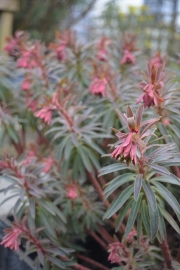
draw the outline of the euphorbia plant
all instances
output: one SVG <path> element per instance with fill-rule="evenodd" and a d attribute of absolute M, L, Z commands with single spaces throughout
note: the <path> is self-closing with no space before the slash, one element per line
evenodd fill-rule
<path fill-rule="evenodd" d="M 144 108 L 141 104 L 135 116 L 128 105 L 126 115 L 118 111 L 125 124 L 128 129 L 128 133 L 123 133 L 115 129 L 116 135 L 119 140 L 112 146 L 116 149 L 110 154 L 112 158 L 120 160 L 120 163 L 109 165 L 101 169 L 101 175 L 103 175 L 114 172 L 116 177 L 107 184 L 104 193 L 106 199 L 122 185 L 132 181 L 132 184 L 128 185 L 120 194 L 115 197 L 103 218 L 109 218 L 116 213 L 118 213 L 115 223 L 117 232 L 129 209 L 131 209 L 127 223 L 125 233 L 126 238 L 131 231 L 137 218 L 137 224 L 138 238 L 140 239 L 142 233 L 146 232 L 152 243 L 156 237 L 160 243 L 166 242 L 166 230 L 164 218 L 166 219 L 179 234 L 180 232 L 179 226 L 170 214 L 164 208 L 164 200 L 170 205 L 179 219 L 180 211 L 180 205 L 173 195 L 161 182 L 178 185 L 180 185 L 180 180 L 165 167 L 167 167 L 180 164 L 180 156 L 176 149 L 176 145 L 172 143 L 166 144 L 160 144 L 159 142 L 164 137 L 157 138 L 155 131 L 152 127 L 161 119 L 159 118 L 151 119 L 141 123 Z M 117 175 L 117 172 L 127 169 L 129 172 L 123 174 Z M 165 251 L 167 262 L 168 260 L 168 250 Z"/>
<path fill-rule="evenodd" d="M 57 33 L 55 42 L 46 47 L 43 43 L 29 40 L 28 34 L 17 32 L 6 48 L 10 56 L 1 59 L 0 76 L 1 128 L 0 132 L 2 144 L 9 142 L 11 151 L 2 155 L 0 161 L 1 178 L 10 182 L 9 187 L 1 190 L 5 192 L 12 191 L 10 196 L 16 200 L 10 213 L 14 220 L 12 227 L 5 231 L 5 236 L 1 243 L 18 251 L 20 243 L 28 254 L 34 253 L 36 267 L 46 269 L 73 269 L 84 270 L 95 269 L 110 270 L 111 264 L 116 262 L 115 269 L 155 269 L 163 266 L 159 253 L 159 248 L 150 244 L 149 240 L 155 244 L 160 243 L 166 266 L 172 268 L 172 260 L 170 255 L 166 233 L 166 219 L 179 234 L 178 221 L 180 213 L 179 204 L 171 192 L 173 184 L 179 186 L 179 178 L 171 172 L 171 167 L 178 169 L 180 160 L 177 148 L 168 133 L 170 129 L 173 138 L 179 146 L 176 121 L 179 121 L 176 107 L 173 113 L 174 92 L 178 96 L 175 85 L 169 87 L 161 61 L 150 61 L 148 73 L 139 87 L 144 94 L 138 99 L 139 92 L 133 86 L 140 82 L 139 71 L 140 60 L 135 57 L 136 44 L 134 34 L 125 35 L 121 42 L 104 36 L 92 44 L 84 45 L 78 42 L 75 35 L 70 30 L 63 33 Z M 88 253 L 84 243 L 89 237 L 94 239 L 106 253 L 106 262 L 102 263 Z M 133 113 L 137 101 L 145 103 L 137 109 L 136 115 Z M 161 135 L 162 125 L 167 125 L 166 134 Z M 170 215 L 169 206 L 173 208 L 177 217 Z M 113 131 L 115 131 L 118 141 L 114 141 Z M 113 148 L 110 154 L 108 144 Z M 114 164 L 103 167 L 110 162 Z M 126 114 L 122 114 L 127 106 Z M 100 158 L 105 154 L 106 158 Z"/>

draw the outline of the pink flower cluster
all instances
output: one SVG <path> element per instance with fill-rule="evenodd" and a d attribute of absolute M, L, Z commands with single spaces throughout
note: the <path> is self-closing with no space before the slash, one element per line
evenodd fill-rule
<path fill-rule="evenodd" d="M 132 230 L 127 237 L 127 241 L 130 242 L 132 242 L 135 235 L 136 237 L 137 235 L 137 231 L 136 230 Z"/>
<path fill-rule="evenodd" d="M 56 52 L 57 59 L 61 61 L 64 61 L 66 58 L 66 48 L 69 46 L 73 46 L 74 44 L 74 40 L 75 36 L 74 35 L 71 31 L 68 30 L 61 33 L 60 32 L 56 32 L 56 43 L 52 43 L 49 45 L 49 49 Z"/>
<path fill-rule="evenodd" d="M 19 238 L 22 232 L 23 232 L 21 227 L 19 226 L 15 227 L 15 226 L 11 228 L 9 228 L 4 230 L 5 234 L 5 236 L 3 238 L 2 242 L 0 244 L 11 249 L 17 250 L 18 252 L 19 248 Z"/>
<path fill-rule="evenodd" d="M 101 96 L 101 97 L 106 95 L 106 91 L 107 79 L 105 78 L 100 79 L 100 78 L 95 77 L 92 82 L 90 86 L 90 91 L 92 94 Z"/>
<path fill-rule="evenodd" d="M 22 52 L 22 55 L 18 58 L 17 62 L 17 66 L 21 68 L 30 69 L 37 67 L 38 67 L 38 65 L 35 59 L 34 54 L 34 50 L 29 50 L 31 51 L 26 51 Z"/>
<path fill-rule="evenodd" d="M 51 156 L 47 157 L 49 158 L 44 158 L 43 161 L 44 167 L 43 172 L 47 173 L 48 172 L 49 172 L 53 165 L 54 161 L 53 162 L 53 157 Z"/>
<path fill-rule="evenodd" d="M 103 61 L 107 61 L 108 53 L 107 49 L 111 42 L 110 39 L 106 38 L 107 37 L 102 37 L 98 45 L 98 49 L 97 56 L 98 60 Z"/>
<path fill-rule="evenodd" d="M 108 260 L 112 263 L 117 263 L 121 262 L 123 258 L 121 257 L 120 253 L 120 249 L 121 249 L 123 245 L 119 242 L 115 242 L 109 245 L 110 247 L 111 248 L 107 251 L 110 252 L 109 257 L 108 255 Z"/>
<path fill-rule="evenodd" d="M 116 149 L 112 152 L 111 157 L 116 159 L 120 158 L 120 162 L 123 162 L 125 159 L 128 165 L 132 160 L 133 165 L 137 164 L 139 158 L 141 158 L 146 148 L 146 143 L 142 140 L 145 138 L 149 135 L 148 129 L 157 122 L 159 121 L 159 118 L 153 119 L 148 121 L 141 124 L 142 117 L 143 111 L 144 109 L 142 104 L 137 111 L 136 116 L 136 118 L 134 115 L 130 107 L 128 105 L 127 110 L 127 114 L 125 115 L 118 111 L 119 114 L 122 119 L 128 128 L 129 129 L 129 133 L 123 133 L 115 129 L 116 133 L 116 137 L 117 136 L 119 140 L 118 142 L 114 144 L 115 148 Z M 145 127 L 141 133 L 141 129 L 144 125 Z"/>
<path fill-rule="evenodd" d="M 29 90 L 31 85 L 31 84 L 30 80 L 26 79 L 25 79 L 22 84 L 21 87 L 22 90 L 25 91 Z"/>
<path fill-rule="evenodd" d="M 137 101 L 138 104 L 141 100 L 143 100 L 145 107 L 156 106 L 158 106 L 158 104 L 164 102 L 164 100 L 162 97 L 162 90 L 164 86 L 165 73 L 163 71 L 164 65 L 158 66 L 152 65 L 149 62 L 148 66 L 148 69 L 147 74 L 144 75 L 144 82 L 141 82 L 140 85 L 144 93 L 141 95 Z"/>
<path fill-rule="evenodd" d="M 35 116 L 40 118 L 41 119 L 45 121 L 43 122 L 46 122 L 49 126 L 51 121 L 53 110 L 56 108 L 52 105 L 47 106 L 49 105 L 45 106 L 37 112 L 36 111 Z"/>
<path fill-rule="evenodd" d="M 135 34 L 127 33 L 123 36 L 123 44 L 122 48 L 123 50 L 123 55 L 120 63 L 122 64 L 120 65 L 130 64 L 134 65 L 136 61 L 135 62 L 135 58 L 132 53 L 135 51 L 137 51 L 137 49 L 135 45 L 136 41 L 136 36 Z"/>
<path fill-rule="evenodd" d="M 130 51 L 126 50 L 124 50 L 124 54 L 121 60 L 121 64 L 123 65 L 126 64 L 130 64 L 134 65 L 135 63 L 135 58 L 131 53 Z"/>
<path fill-rule="evenodd" d="M 0 244 L 6 246 L 4 247 L 9 247 L 11 249 L 17 250 L 18 252 L 19 248 L 18 238 L 22 232 L 22 230 L 17 228 L 10 228 L 5 230 L 6 234 L 4 238 L 3 237 L 3 241 Z"/>
<path fill-rule="evenodd" d="M 150 65 L 155 65 L 153 66 L 160 67 L 164 62 L 164 60 L 161 55 L 160 52 L 157 52 L 155 56 L 150 60 Z"/>
<path fill-rule="evenodd" d="M 10 56 L 14 56 L 19 54 L 19 48 L 20 44 L 26 40 L 27 38 L 27 34 L 25 32 L 21 31 L 16 31 L 14 37 L 7 37 L 6 42 L 7 40 L 7 44 L 4 48 L 4 51 L 7 51 Z"/>
<path fill-rule="evenodd" d="M 71 184 L 67 186 L 67 195 L 66 193 L 67 198 L 72 199 L 72 200 L 78 198 L 79 196 L 77 186 L 76 184 Z"/>

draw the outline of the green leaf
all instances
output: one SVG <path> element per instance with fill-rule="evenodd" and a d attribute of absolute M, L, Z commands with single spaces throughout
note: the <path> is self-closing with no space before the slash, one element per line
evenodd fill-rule
<path fill-rule="evenodd" d="M 159 205 L 160 206 L 158 206 L 161 213 L 164 217 L 171 225 L 180 235 L 180 229 L 176 222 L 170 214 L 163 208 Z"/>
<path fill-rule="evenodd" d="M 38 199 L 38 204 L 42 206 L 41 207 L 45 209 L 50 213 L 53 215 L 55 215 L 55 213 L 53 207 L 54 206 L 53 203 L 47 201 L 42 199 L 40 199 L 39 201 Z"/>
<path fill-rule="evenodd" d="M 31 215 L 34 220 L 35 218 L 36 213 L 35 208 L 35 199 L 31 197 L 30 199 L 29 197 L 29 206 Z"/>
<path fill-rule="evenodd" d="M 40 225 L 44 226 L 51 236 L 52 235 L 54 237 L 56 237 L 56 234 L 53 227 L 51 225 L 49 220 L 48 215 L 45 214 L 43 210 L 43 208 L 42 210 L 39 206 L 38 213 L 38 214 L 40 218 L 42 224 Z"/>
<path fill-rule="evenodd" d="M 63 151 L 66 144 L 69 139 L 69 137 L 67 137 L 63 138 L 60 142 L 59 147 L 57 149 L 56 155 L 59 161 L 60 159 L 61 161 Z"/>
<path fill-rule="evenodd" d="M 78 149 L 79 154 L 80 154 L 82 162 L 87 170 L 87 171 L 92 172 L 93 172 L 93 169 L 90 161 L 89 158 L 85 152 L 82 146 L 79 146 Z"/>
<path fill-rule="evenodd" d="M 18 196 L 19 198 L 19 194 L 14 194 L 10 196 L 9 196 L 0 203 L 0 207 L 1 206 L 9 200 L 13 198 Z"/>
<path fill-rule="evenodd" d="M 28 217 L 28 224 L 32 235 L 34 236 L 35 234 L 35 219 L 32 218 L 31 214 L 29 214 Z"/>
<path fill-rule="evenodd" d="M 162 123 L 158 123 L 158 128 L 163 136 L 165 136 L 164 140 L 168 143 L 172 142 L 172 141 L 171 137 L 166 136 L 169 135 L 167 131 L 167 130 Z"/>
<path fill-rule="evenodd" d="M 154 164 L 149 164 L 148 166 L 152 168 L 161 173 L 161 172 L 165 174 L 170 175 L 170 172 L 165 168 L 161 166 Z"/>
<path fill-rule="evenodd" d="M 126 227 L 125 233 L 125 237 L 127 237 L 129 234 L 133 226 L 138 213 L 142 198 L 143 194 L 140 194 L 140 195 L 137 201 L 135 201 L 132 207 L 131 211 L 129 215 L 128 221 Z"/>
<path fill-rule="evenodd" d="M 71 140 L 69 140 L 65 147 L 64 154 L 64 155 L 66 161 L 69 157 L 73 148 L 73 144 L 72 144 Z"/>
<path fill-rule="evenodd" d="M 180 181 L 177 179 L 171 177 L 167 175 L 165 176 L 157 177 L 150 179 L 150 182 L 154 182 L 155 181 L 160 182 L 171 183 L 169 184 L 179 185 L 180 187 Z"/>
<path fill-rule="evenodd" d="M 47 260 L 48 260 L 59 267 L 61 268 L 59 269 L 65 269 L 66 268 L 63 262 L 58 259 L 48 255 L 46 256 Z"/>
<path fill-rule="evenodd" d="M 115 178 L 112 180 L 107 184 L 106 183 L 107 188 L 104 191 L 105 198 L 104 196 L 105 200 L 106 199 L 119 187 L 125 183 L 127 183 L 129 181 L 133 181 L 134 175 L 135 174 L 129 173 L 125 173 L 127 174 L 120 175 Z"/>
<path fill-rule="evenodd" d="M 15 130 L 10 126 L 7 127 L 7 131 L 8 133 L 10 138 L 16 143 L 20 142 L 19 141 L 19 138 Z"/>
<path fill-rule="evenodd" d="M 133 192 L 133 187 L 132 185 L 128 187 L 123 191 L 123 192 L 112 201 L 111 205 L 104 215 L 103 219 L 107 219 L 114 215 L 124 204 L 126 202 Z"/>
<path fill-rule="evenodd" d="M 137 235 L 138 245 L 140 245 L 140 240 L 142 233 L 142 219 L 140 215 L 139 216 L 137 220 Z"/>
<path fill-rule="evenodd" d="M 134 199 L 137 200 L 141 189 L 142 183 L 142 174 L 138 174 L 136 177 L 134 185 Z"/>
<path fill-rule="evenodd" d="M 158 231 L 159 221 L 158 209 L 155 210 L 157 211 L 153 211 L 149 203 L 148 205 L 150 220 L 150 224 L 151 242 L 153 242 L 153 240 L 154 240 L 156 236 Z"/>
<path fill-rule="evenodd" d="M 100 147 L 94 142 L 91 140 L 85 140 L 88 145 L 98 153 L 102 155 L 104 154 L 104 153 Z"/>
<path fill-rule="evenodd" d="M 159 221 L 159 231 L 162 238 L 162 239 L 166 239 L 167 237 L 166 231 L 166 227 L 165 224 L 164 219 L 159 209 L 159 208 L 158 206 Z"/>
<path fill-rule="evenodd" d="M 153 211 L 156 211 L 157 207 L 156 202 L 156 198 L 154 193 L 151 187 L 148 182 L 149 181 L 143 180 L 145 181 L 142 181 L 143 188 L 146 194 L 147 199 L 151 206 Z"/>
<path fill-rule="evenodd" d="M 168 189 L 161 184 L 156 182 L 154 182 L 154 184 L 157 188 L 159 194 L 170 204 L 173 209 L 174 210 L 178 213 L 180 214 L 180 206 L 177 200 L 176 199 Z"/>
<path fill-rule="evenodd" d="M 121 224 L 127 212 L 131 207 L 131 206 L 134 201 L 134 199 L 132 199 L 125 205 L 127 206 L 124 206 L 123 210 L 119 211 L 121 212 L 119 213 L 117 218 L 115 222 L 115 229 L 116 233 L 118 231 Z"/>
<path fill-rule="evenodd" d="M 148 215 L 146 202 L 144 199 L 142 202 L 141 212 L 142 214 L 142 220 L 146 231 L 148 236 L 149 236 L 150 239 L 151 237 L 150 231 L 150 227 L 149 216 Z"/>
<path fill-rule="evenodd" d="M 98 172 L 100 172 L 99 176 L 105 175 L 113 172 L 119 171 L 124 169 L 128 169 L 128 168 L 126 164 L 114 163 L 116 164 L 112 164 L 104 167 Z"/>
<path fill-rule="evenodd" d="M 84 151 L 85 151 L 92 163 L 95 167 L 96 168 L 99 170 L 100 168 L 100 166 L 98 158 L 99 158 L 99 154 L 97 155 L 94 154 L 93 150 L 85 146 L 83 146 Z"/>

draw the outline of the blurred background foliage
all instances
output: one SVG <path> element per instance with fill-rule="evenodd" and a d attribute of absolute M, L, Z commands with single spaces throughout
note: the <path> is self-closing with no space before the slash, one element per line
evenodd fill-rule
<path fill-rule="evenodd" d="M 177 24 L 176 24 L 178 12 L 174 13 L 173 10 L 169 10 L 168 14 L 158 10 L 156 12 L 152 12 L 151 5 L 133 6 L 128 6 L 128 12 L 124 13 L 121 7 L 124 1 L 120 0 L 115 0 L 105 1 L 102 10 L 103 10 L 102 14 L 96 13 L 96 4 L 103 1 L 93 0 L 20 0 L 20 10 L 15 14 L 14 25 L 14 31 L 19 30 L 25 30 L 29 32 L 32 38 L 37 38 L 47 42 L 51 41 L 53 39 L 56 30 L 62 30 L 70 28 L 76 29 L 80 29 L 81 35 L 88 41 L 92 40 L 101 33 L 109 35 L 116 35 L 118 30 L 122 32 L 127 31 L 136 32 L 141 49 L 143 48 L 144 52 L 150 56 L 155 51 L 167 52 L 170 56 L 177 57 L 177 54 L 180 49 L 180 35 Z M 162 6 L 165 4 L 162 0 Z"/>
<path fill-rule="evenodd" d="M 62 29 L 69 28 L 76 23 L 86 15 L 93 7 L 96 1 L 97 0 L 20 0 L 20 7 L 19 11 L 15 14 L 14 27 L 14 31 L 19 30 L 25 30 L 31 33 L 32 38 L 38 38 L 42 39 L 46 41 L 50 41 L 54 36 L 54 32 L 58 29 Z"/>

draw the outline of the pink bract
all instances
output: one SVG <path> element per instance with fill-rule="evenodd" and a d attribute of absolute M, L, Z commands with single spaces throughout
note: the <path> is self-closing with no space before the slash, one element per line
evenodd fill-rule
<path fill-rule="evenodd" d="M 28 80 L 24 80 L 22 84 L 21 89 L 24 91 L 26 91 L 30 89 L 30 81 Z"/>
<path fill-rule="evenodd" d="M 20 68 L 31 69 L 38 66 L 36 61 L 35 60 L 33 56 L 32 51 L 27 51 L 23 52 L 21 56 L 17 61 L 17 66 Z"/>
<path fill-rule="evenodd" d="M 122 244 L 118 242 L 114 242 L 116 243 L 113 243 L 109 245 L 110 247 L 109 251 L 110 253 L 108 257 L 108 260 L 112 263 L 117 263 L 122 261 L 122 259 L 119 253 L 119 249 L 123 248 L 122 247 Z"/>
<path fill-rule="evenodd" d="M 0 244 L 11 249 L 17 250 L 18 252 L 19 248 L 18 238 L 22 232 L 22 230 L 18 228 L 8 228 L 10 229 L 5 229 L 5 231 L 6 235 L 3 238 L 2 242 Z"/>
<path fill-rule="evenodd" d="M 90 86 L 90 92 L 95 95 L 105 96 L 106 94 L 106 90 L 107 80 L 105 78 L 101 79 L 100 79 L 96 77 L 95 77 Z"/>
<path fill-rule="evenodd" d="M 134 65 L 135 63 L 135 57 L 127 50 L 125 50 L 124 53 L 123 58 L 122 56 L 121 63 L 122 65 L 126 64 L 130 64 Z"/>
<path fill-rule="evenodd" d="M 53 106 L 48 106 L 43 108 L 34 114 L 36 115 L 35 116 L 40 118 L 49 125 L 51 121 L 53 108 L 51 107 Z"/>
<path fill-rule="evenodd" d="M 75 199 L 79 197 L 77 190 L 77 188 L 75 184 L 68 186 L 67 189 L 67 195 L 66 193 L 67 198 L 71 199 Z"/>

